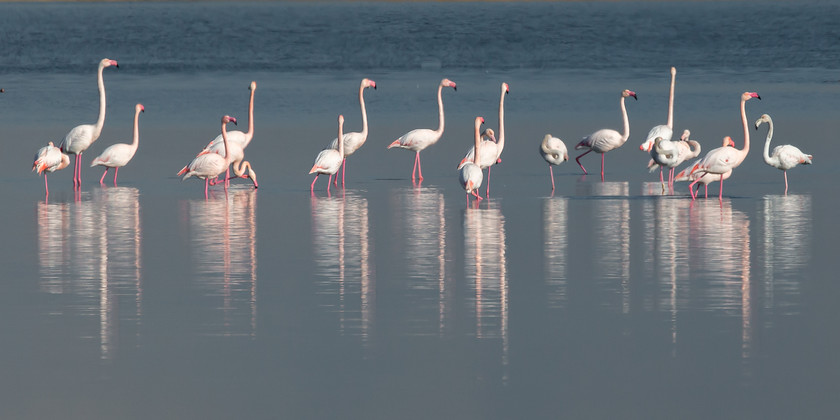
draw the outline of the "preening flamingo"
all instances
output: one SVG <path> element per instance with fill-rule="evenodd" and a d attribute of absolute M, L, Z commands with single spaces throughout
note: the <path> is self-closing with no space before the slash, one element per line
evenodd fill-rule
<path fill-rule="evenodd" d="M 474 140 L 474 153 L 472 162 L 468 162 L 460 168 L 459 179 L 461 186 L 465 189 L 466 193 L 467 205 L 469 205 L 469 195 L 472 194 L 478 200 L 483 199 L 478 195 L 477 190 L 481 185 L 483 178 L 483 174 L 479 164 L 481 155 L 484 153 L 480 136 L 480 127 L 484 122 L 484 117 L 476 117 L 475 121 Z"/>
<path fill-rule="evenodd" d="M 69 165 L 70 161 L 69 156 L 54 146 L 53 142 L 49 142 L 47 146 L 40 148 L 36 154 L 34 160 L 32 170 L 37 172 L 39 174 L 44 173 L 46 197 L 49 193 L 46 171 L 47 172 L 54 172 L 63 169 Z"/>
<path fill-rule="evenodd" d="M 637 96 L 635 92 L 625 89 L 621 94 L 620 104 L 623 120 L 623 135 L 612 129 L 601 129 L 583 138 L 575 147 L 575 149 L 590 149 L 577 157 L 576 161 L 579 165 L 585 174 L 587 174 L 586 170 L 580 162 L 580 158 L 593 151 L 601 154 L 601 179 L 604 180 L 604 153 L 622 146 L 626 142 L 629 137 L 629 120 L 625 105 L 625 98 L 632 95 L 637 101 Z"/>
<path fill-rule="evenodd" d="M 762 123 L 767 122 L 769 127 L 764 147 L 763 156 L 765 163 L 783 171 L 785 182 L 785 194 L 787 194 L 788 189 L 787 170 L 797 166 L 799 164 L 811 164 L 813 156 L 804 153 L 796 147 L 791 145 L 781 145 L 774 148 L 772 154 L 769 153 L 770 144 L 774 131 L 774 126 L 771 117 L 767 114 L 763 114 L 755 123 L 756 131 Z"/>
<path fill-rule="evenodd" d="M 749 152 L 750 142 L 745 106 L 746 101 L 752 98 L 762 99 L 756 92 L 744 92 L 741 96 L 740 109 L 745 141 L 743 150 L 739 150 L 735 148 L 724 147 L 712 150 L 702 159 L 687 170 L 689 174 L 696 173 L 708 173 L 721 175 L 721 180 L 719 199 L 722 203 L 723 174 L 739 166 L 744 160 Z M 690 184 L 690 190 L 693 200 L 696 198 L 693 192 L 693 185 L 699 181 L 695 181 Z"/>
<path fill-rule="evenodd" d="M 549 165 L 552 188 L 553 192 L 555 188 L 552 165 L 559 165 L 568 160 L 568 154 L 567 149 L 564 143 L 561 139 L 554 137 L 550 134 L 546 134 L 541 143 L 540 148 L 540 153 L 543 158 Z"/>
<path fill-rule="evenodd" d="M 91 168 L 98 165 L 106 168 L 100 180 L 100 184 L 102 184 L 109 168 L 114 168 L 114 184 L 116 187 L 117 181 L 118 169 L 126 165 L 133 157 L 137 150 L 139 142 L 139 114 L 145 110 L 143 104 L 136 104 L 135 109 L 133 132 L 133 139 L 131 144 L 125 144 L 121 143 L 112 145 L 108 147 L 97 157 L 92 161 Z"/>
<path fill-rule="evenodd" d="M 686 170 L 682 171 L 674 177 L 674 182 L 691 181 L 689 182 L 698 181 L 696 182 L 705 186 L 705 197 L 708 198 L 708 185 L 712 182 L 720 180 L 721 177 L 716 174 L 700 173 L 689 174 L 689 171 L 699 160 L 690 165 Z M 730 136 L 723 137 L 722 147 L 734 147 L 735 145 Z M 731 170 L 723 174 L 722 179 L 725 180 L 731 176 L 732 172 Z M 654 162 L 651 166 L 655 169 L 657 166 Z M 696 196 L 696 192 L 692 195 Z M 698 193 L 699 191 L 699 185 L 698 187 Z"/>
<path fill-rule="evenodd" d="M 368 123 L 364 98 L 363 94 L 365 89 L 369 87 L 376 89 L 376 82 L 366 78 L 361 81 L 359 92 L 359 97 L 362 119 L 362 132 L 351 132 L 345 133 L 343 137 L 344 145 L 344 157 L 342 163 L 342 184 L 344 187 L 346 164 L 346 157 L 351 155 L 361 147 L 366 141 L 368 134 Z M 331 141 L 327 147 L 333 149 L 338 149 L 338 139 L 336 138 Z M 334 183 L 337 186 L 338 177 L 336 176 Z"/>
<path fill-rule="evenodd" d="M 417 129 L 410 131 L 391 143 L 387 148 L 397 147 L 410 150 L 415 151 L 415 156 L 414 167 L 412 173 L 412 180 L 415 181 L 415 173 L 418 173 L 420 182 L 423 180 L 422 171 L 419 154 L 423 150 L 439 141 L 444 131 L 444 111 L 442 99 L 442 91 L 443 87 L 451 87 L 457 91 L 457 84 L 445 78 L 440 82 L 437 92 L 437 97 L 439 112 L 439 125 L 436 130 L 426 129 Z"/>
<path fill-rule="evenodd" d="M 314 194 L 314 186 L 317 179 L 320 174 L 328 174 L 327 191 L 329 195 L 330 182 L 332 181 L 332 176 L 338 172 L 344 159 L 344 141 L 338 143 L 338 150 L 330 148 L 322 150 L 317 156 L 313 166 L 308 174 L 316 173 L 316 176 L 311 185 L 310 190 Z M 343 138 L 343 129 L 344 119 L 343 115 L 339 115 L 338 120 L 338 134 L 336 138 Z"/>
<path fill-rule="evenodd" d="M 230 161 L 233 164 L 235 177 L 244 178 L 250 178 L 257 189 L 256 174 L 250 167 L 250 163 L 247 163 L 247 174 L 246 171 L 246 162 L 244 162 L 244 150 L 249 144 L 254 136 L 254 98 L 257 85 L 253 80 L 249 85 L 250 96 L 248 113 L 249 115 L 249 122 L 248 131 L 244 132 L 237 130 L 232 130 L 227 132 L 231 157 Z M 220 134 L 205 146 L 196 156 L 198 156 L 209 153 L 216 153 L 225 156 L 225 150 L 222 136 Z M 189 164 L 180 170 L 176 175 L 180 176 L 186 173 L 189 169 Z M 230 179 L 229 168 L 226 171 L 226 182 Z"/>
<path fill-rule="evenodd" d="M 653 146 L 650 151 L 652 159 L 648 162 L 648 167 L 651 172 L 655 171 L 657 167 L 660 169 L 660 179 L 664 191 L 664 181 L 661 173 L 663 167 L 669 167 L 669 175 L 668 182 L 669 188 L 673 188 L 674 176 L 675 168 L 686 160 L 699 156 L 701 149 L 700 144 L 696 141 L 690 139 L 690 131 L 685 129 L 679 141 L 667 141 L 659 137 L 656 138 Z"/>
<path fill-rule="evenodd" d="M 97 78 L 100 104 L 98 120 L 95 124 L 87 124 L 76 126 L 65 136 L 60 145 L 61 152 L 75 155 L 74 166 L 74 188 L 81 185 L 81 165 L 80 156 L 89 146 L 99 138 L 104 125 L 106 110 L 106 95 L 103 77 L 103 72 L 104 68 L 112 66 L 119 68 L 117 61 L 105 58 L 101 60 L 98 66 Z"/>
<path fill-rule="evenodd" d="M 481 169 L 487 168 L 488 172 L 486 189 L 486 193 L 489 197 L 490 181 L 490 172 L 493 165 L 501 162 L 500 156 L 504 148 L 505 140 L 504 117 L 504 101 L 505 97 L 509 92 L 509 86 L 506 82 L 501 84 L 501 96 L 499 104 L 499 136 L 497 140 L 493 136 L 493 131 L 489 128 L 484 131 L 497 142 L 482 141 L 481 145 L 482 149 L 482 156 L 478 164 Z M 474 160 L 474 155 L 475 147 L 472 146 L 461 161 L 457 169 L 459 169 L 468 162 Z"/>
<path fill-rule="evenodd" d="M 219 175 L 225 172 L 228 168 L 230 164 L 230 157 L 232 154 L 229 148 L 229 142 L 227 136 L 227 124 L 231 122 L 237 124 L 236 118 L 226 115 L 221 118 L 221 130 L 225 152 L 225 156 L 215 153 L 210 153 L 202 154 L 193 159 L 188 166 L 188 170 L 182 180 L 185 180 L 193 176 L 205 180 L 205 198 L 207 197 L 209 183 L 211 179 L 217 179 Z M 224 187 L 227 188 L 227 182 Z"/>

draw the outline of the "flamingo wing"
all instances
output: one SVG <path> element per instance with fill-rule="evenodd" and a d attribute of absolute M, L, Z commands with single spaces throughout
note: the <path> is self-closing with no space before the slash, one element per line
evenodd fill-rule
<path fill-rule="evenodd" d="M 659 137 L 666 141 L 670 141 L 673 136 L 673 132 L 672 128 L 665 125 L 657 125 L 650 130 L 646 138 L 645 142 L 641 145 L 640 149 L 649 152 L 652 148 L 656 138 Z"/>
<path fill-rule="evenodd" d="M 431 129 L 415 129 L 405 134 L 395 141 L 391 146 L 395 146 L 416 151 L 420 151 L 440 140 L 441 134 Z"/>
<path fill-rule="evenodd" d="M 203 179 L 216 177 L 226 170 L 227 163 L 224 157 L 214 153 L 210 153 L 197 156 L 188 166 L 188 170 L 183 179 L 186 179 L 193 176 Z"/>
<path fill-rule="evenodd" d="M 344 148 L 344 156 L 350 156 L 356 151 L 365 143 L 366 139 L 360 132 L 351 132 L 343 134 Z M 326 148 L 338 150 L 338 142 L 336 137 L 330 142 L 329 142 Z"/>
<path fill-rule="evenodd" d="M 115 144 L 108 147 L 97 157 L 91 163 L 91 167 L 99 165 L 109 167 L 124 167 L 133 157 L 136 150 L 129 145 L 120 143 L 121 144 Z"/>
<path fill-rule="evenodd" d="M 83 124 L 75 127 L 69 132 L 65 136 L 60 145 L 60 149 L 66 152 L 77 154 L 87 149 L 93 141 L 95 126 L 88 124 Z"/>
<path fill-rule="evenodd" d="M 312 168 L 309 173 L 335 174 L 340 168 L 343 159 L 336 149 L 324 149 L 317 155 Z"/>

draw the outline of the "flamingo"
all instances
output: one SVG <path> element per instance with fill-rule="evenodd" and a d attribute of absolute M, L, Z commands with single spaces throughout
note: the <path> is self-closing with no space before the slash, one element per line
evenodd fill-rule
<path fill-rule="evenodd" d="M 459 179 L 461 186 L 465 189 L 466 193 L 467 205 L 469 205 L 469 195 L 472 194 L 479 202 L 482 198 L 478 195 L 477 190 L 481 185 L 483 178 L 483 174 L 480 165 L 480 157 L 483 151 L 480 133 L 480 127 L 484 122 L 484 117 L 476 117 L 475 121 L 474 152 L 472 162 L 468 162 L 460 168 Z"/>
<path fill-rule="evenodd" d="M 686 169 L 689 175 L 695 173 L 707 173 L 721 175 L 721 180 L 719 199 L 722 203 L 722 198 L 723 180 L 722 175 L 726 172 L 736 168 L 743 162 L 749 152 L 750 142 L 745 106 L 746 101 L 752 98 L 762 99 L 756 92 L 744 92 L 741 96 L 740 109 L 742 122 L 744 133 L 744 147 L 741 151 L 735 148 L 723 147 L 715 149 L 706 154 L 704 158 L 694 164 L 690 169 Z M 699 180 L 695 180 L 690 185 L 690 190 L 693 201 L 696 197 L 693 191 L 693 187 Z"/>
<path fill-rule="evenodd" d="M 143 105 L 138 103 L 135 107 L 134 125 L 133 134 L 133 139 L 131 144 L 115 144 L 108 147 L 97 157 L 92 162 L 91 167 L 99 165 L 106 168 L 100 180 L 101 185 L 104 179 L 107 174 L 109 168 L 114 168 L 114 185 L 117 186 L 116 182 L 119 168 L 125 166 L 133 157 L 137 150 L 139 142 L 139 114 L 145 110 Z"/>
<path fill-rule="evenodd" d="M 568 154 L 567 149 L 564 143 L 561 139 L 554 137 L 550 134 L 546 134 L 541 143 L 540 148 L 540 155 L 548 162 L 549 166 L 553 192 L 555 190 L 555 186 L 552 165 L 559 165 L 568 159 Z"/>
<path fill-rule="evenodd" d="M 244 150 L 249 144 L 253 138 L 254 134 L 254 97 L 257 86 L 256 82 L 252 81 L 249 86 L 250 95 L 249 104 L 249 124 L 248 131 L 244 132 L 237 130 L 228 131 L 229 148 L 231 152 L 231 159 L 236 177 L 243 178 L 250 178 L 257 189 L 256 175 L 248 163 L 246 172 L 244 158 Z M 216 153 L 225 156 L 223 138 L 220 134 L 206 145 L 196 156 L 198 156 L 209 153 Z M 188 164 L 177 173 L 178 177 L 184 174 L 190 169 Z M 226 183 L 229 179 L 229 168 L 226 171 Z"/>
<path fill-rule="evenodd" d="M 338 143 L 338 150 L 330 148 L 322 150 L 317 156 L 313 166 L 308 174 L 316 173 L 316 176 L 311 185 L 310 190 L 314 195 L 314 186 L 317 179 L 320 174 L 328 174 L 327 192 L 329 193 L 330 183 L 334 174 L 336 175 L 344 159 L 344 150 L 345 148 L 344 141 Z M 344 138 L 343 133 L 343 129 L 344 119 L 343 115 L 339 115 L 338 120 L 338 134 L 336 138 Z"/>
<path fill-rule="evenodd" d="M 81 185 L 81 162 L 79 158 L 82 153 L 94 142 L 99 138 L 104 125 L 106 110 L 106 95 L 103 77 L 103 70 L 107 67 L 113 66 L 119 68 L 117 61 L 105 58 L 99 62 L 97 77 L 100 104 L 98 120 L 95 124 L 87 124 L 76 126 L 67 133 L 60 144 L 60 148 L 63 153 L 74 154 L 74 188 Z"/>
<path fill-rule="evenodd" d="M 796 147 L 791 145 L 786 145 L 776 146 L 773 150 L 772 154 L 769 153 L 769 149 L 774 130 L 774 126 L 771 117 L 767 114 L 763 114 L 755 123 L 756 131 L 762 123 L 767 122 L 769 127 L 764 147 L 763 156 L 765 163 L 783 171 L 785 182 L 785 195 L 787 195 L 788 187 L 787 170 L 797 166 L 799 164 L 811 164 L 813 156 L 804 153 Z"/>
<path fill-rule="evenodd" d="M 353 154 L 356 151 L 365 143 L 368 135 L 368 123 L 364 98 L 363 94 L 365 89 L 369 87 L 376 89 L 376 82 L 366 78 L 361 81 L 359 92 L 359 97 L 362 119 L 362 131 L 345 133 L 343 138 L 344 144 L 344 157 L 342 163 L 342 185 L 344 185 L 345 179 L 346 161 L 346 157 Z M 331 141 L 327 147 L 333 149 L 338 149 L 338 139 L 336 138 Z M 337 186 L 338 177 L 336 177 L 333 184 Z"/>
<path fill-rule="evenodd" d="M 657 167 L 660 169 L 660 175 L 663 167 L 669 167 L 669 188 L 673 188 L 674 176 L 675 168 L 686 160 L 699 156 L 701 149 L 699 142 L 690 139 L 690 131 L 686 129 L 681 136 L 679 141 L 669 141 L 665 140 L 661 137 L 656 138 L 653 146 L 650 151 L 652 158 L 648 163 L 648 167 L 651 172 L 655 171 Z M 660 176 L 660 180 L 664 191 L 664 179 Z"/>
<path fill-rule="evenodd" d="M 624 89 L 621 94 L 620 104 L 623 120 L 623 135 L 612 129 L 601 129 L 583 138 L 575 147 L 575 149 L 590 149 L 577 157 L 576 161 L 579 165 L 585 174 L 587 174 L 586 170 L 580 162 L 580 158 L 593 151 L 602 155 L 601 160 L 601 179 L 604 180 L 604 154 L 623 145 L 629 137 L 629 121 L 625 105 L 625 98 L 632 95 L 637 101 L 637 96 L 635 92 Z"/>
<path fill-rule="evenodd" d="M 221 130 L 225 152 L 224 157 L 219 154 L 213 153 L 202 154 L 193 159 L 188 166 L 188 170 L 182 180 L 185 180 L 193 176 L 205 180 L 205 198 L 207 198 L 210 179 L 217 179 L 219 175 L 227 170 L 230 164 L 230 157 L 232 154 L 229 148 L 230 144 L 227 137 L 227 124 L 231 122 L 237 124 L 236 118 L 226 115 L 221 118 Z M 224 187 L 227 188 L 227 182 Z"/>
<path fill-rule="evenodd" d="M 486 141 L 482 141 L 482 156 L 479 162 L 479 167 L 482 169 L 487 168 L 488 170 L 486 193 L 489 197 L 490 181 L 490 171 L 492 166 L 497 163 L 501 163 L 500 157 L 504 147 L 504 101 L 505 97 L 509 92 L 509 86 L 506 82 L 501 84 L 501 96 L 499 106 L 499 136 L 497 142 Z M 474 159 L 474 153 L 475 149 L 473 145 L 468 151 L 458 166 L 459 169 L 468 162 Z M 489 128 L 484 131 L 490 135 L 488 136 L 495 140 L 493 136 L 494 132 Z"/>
<path fill-rule="evenodd" d="M 35 156 L 32 169 L 39 174 L 44 173 L 46 196 L 49 196 L 47 177 L 47 172 L 54 172 L 65 168 L 71 163 L 68 155 L 60 151 L 60 149 L 55 147 L 53 142 L 48 142 L 48 145 L 39 149 Z"/>
<path fill-rule="evenodd" d="M 674 182 L 689 181 L 693 181 L 697 180 L 699 184 L 703 184 L 705 188 L 705 197 L 708 198 L 708 184 L 709 184 L 720 179 L 718 175 L 706 173 L 696 173 L 689 175 L 688 171 L 682 171 L 674 177 Z M 723 143 L 722 147 L 734 147 L 735 145 L 730 136 L 723 137 Z M 732 172 L 731 170 L 724 173 L 722 178 L 725 180 L 731 176 Z M 691 165 L 689 168 L 694 166 L 699 160 Z M 654 162 L 653 166 L 656 166 Z M 698 190 L 699 192 L 699 185 Z"/>
<path fill-rule="evenodd" d="M 658 125 L 653 127 L 649 132 L 645 141 L 639 146 L 640 150 L 649 152 L 653 146 L 654 142 L 657 137 L 662 137 L 663 140 L 670 141 L 673 135 L 673 111 L 674 97 L 675 79 L 676 71 L 675 67 L 670 67 L 671 77 L 669 96 L 669 103 L 667 123 L 664 125 Z"/>
<path fill-rule="evenodd" d="M 437 92 L 437 97 L 439 112 L 439 125 L 436 130 L 426 129 L 417 129 L 410 131 L 391 143 L 387 148 L 389 149 L 396 147 L 415 151 L 415 158 L 414 167 L 412 173 L 412 181 L 415 181 L 415 171 L 419 176 L 419 180 L 423 181 L 422 171 L 419 154 L 423 150 L 439 141 L 444 131 L 444 111 L 442 99 L 442 91 L 443 87 L 451 87 L 457 91 L 456 83 L 444 78 L 440 83 Z"/>

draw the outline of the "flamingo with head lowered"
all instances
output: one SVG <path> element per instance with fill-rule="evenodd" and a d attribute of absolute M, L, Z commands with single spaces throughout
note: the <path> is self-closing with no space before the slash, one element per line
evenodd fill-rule
<path fill-rule="evenodd" d="M 224 157 L 219 154 L 213 153 L 202 154 L 193 159 L 191 163 L 188 165 L 188 169 L 183 179 L 184 180 L 193 176 L 205 180 L 205 199 L 208 195 L 208 188 L 211 179 L 215 182 L 222 173 L 229 169 L 231 152 L 229 148 L 230 143 L 227 137 L 227 124 L 231 122 L 237 124 L 236 118 L 225 115 L 221 120 L 221 129 L 225 151 Z M 224 187 L 227 189 L 227 182 Z"/>
<path fill-rule="evenodd" d="M 105 58 L 99 62 L 97 76 L 100 105 L 98 118 L 96 124 L 87 124 L 76 126 L 65 136 L 60 145 L 61 152 L 75 155 L 74 166 L 74 188 L 81 186 L 81 162 L 79 158 L 84 151 L 94 142 L 98 139 L 102 131 L 104 125 L 106 110 L 106 95 L 103 77 L 103 70 L 107 67 L 113 66 L 119 68 L 117 61 Z"/>
<path fill-rule="evenodd" d="M 457 84 L 446 78 L 441 80 L 437 92 L 437 96 L 439 115 L 439 125 L 436 130 L 426 129 L 417 129 L 410 131 L 388 145 L 388 149 L 396 147 L 415 151 L 415 156 L 414 167 L 412 173 L 412 181 L 416 180 L 415 173 L 419 174 L 419 180 L 423 181 L 422 171 L 419 154 L 423 150 L 439 141 L 444 131 L 444 111 L 442 99 L 442 91 L 443 87 L 451 87 L 457 91 Z"/>
<path fill-rule="evenodd" d="M 699 156 L 701 149 L 700 143 L 690 138 L 690 131 L 685 129 L 679 141 L 666 141 L 659 137 L 656 138 L 653 146 L 650 151 L 652 158 L 648 164 L 648 168 L 652 172 L 659 168 L 663 191 L 664 193 L 664 181 L 661 173 L 663 167 L 669 167 L 669 188 L 673 189 L 674 176 L 675 168 L 681 164 L 686 160 Z"/>
<path fill-rule="evenodd" d="M 783 171 L 785 182 L 785 196 L 788 190 L 787 170 L 797 166 L 799 164 L 811 164 L 814 156 L 806 154 L 796 147 L 791 145 L 781 145 L 774 148 L 772 154 L 769 151 L 770 144 L 774 131 L 774 126 L 771 118 L 768 114 L 764 114 L 754 123 L 757 130 L 761 124 L 766 122 L 769 127 L 764 147 L 763 156 L 765 163 Z"/>
<path fill-rule="evenodd" d="M 484 117 L 476 117 L 475 121 L 474 140 L 474 148 L 475 152 L 473 156 L 473 160 L 464 164 L 460 169 L 459 176 L 459 181 L 466 193 L 467 205 L 469 205 L 469 195 L 472 194 L 478 202 L 482 199 L 476 192 L 481 185 L 483 178 L 483 174 L 480 166 L 481 156 L 484 152 L 480 134 L 480 127 L 484 122 Z"/>
<path fill-rule="evenodd" d="M 39 174 L 44 173 L 46 196 L 49 196 L 49 192 L 46 172 L 54 172 L 62 169 L 68 166 L 70 162 L 69 156 L 60 151 L 60 149 L 54 146 L 53 142 L 49 142 L 47 146 L 40 148 L 36 154 L 33 163 L 32 170 L 37 172 Z"/>
<path fill-rule="evenodd" d="M 568 153 L 565 144 L 561 139 L 554 137 L 550 134 L 546 134 L 543 139 L 540 146 L 540 153 L 543 158 L 549 165 L 552 187 L 552 191 L 555 191 L 555 186 L 552 166 L 560 164 L 568 160 Z"/>
<path fill-rule="evenodd" d="M 346 157 L 351 155 L 364 145 L 368 136 L 368 122 L 364 98 L 363 94 L 365 89 L 371 87 L 376 89 L 376 82 L 366 78 L 361 81 L 358 95 L 360 104 L 362 119 L 362 132 L 352 132 L 344 133 L 343 137 L 344 145 L 344 153 L 342 163 L 342 184 L 344 186 L 346 165 Z M 328 144 L 327 148 L 338 149 L 338 139 L 336 138 Z M 338 178 L 336 175 L 333 185 L 337 186 Z"/>
<path fill-rule="evenodd" d="M 626 142 L 629 137 L 629 120 L 625 105 L 625 98 L 631 96 L 637 100 L 637 96 L 635 92 L 626 89 L 621 92 L 620 104 L 623 120 L 623 134 L 611 129 L 601 129 L 583 138 L 575 147 L 576 150 L 583 149 L 589 149 L 585 152 L 577 157 L 576 161 L 579 165 L 585 174 L 587 174 L 586 170 L 580 162 L 580 158 L 593 151 L 601 154 L 601 179 L 604 180 L 604 154 L 609 151 L 613 150 L 620 147 Z"/>
<path fill-rule="evenodd" d="M 126 144 L 120 143 L 109 146 L 97 157 L 92 161 L 91 168 L 98 165 L 106 168 L 100 180 L 102 185 L 109 168 L 115 168 L 113 184 L 117 185 L 117 177 L 119 168 L 125 166 L 133 157 L 138 149 L 139 139 L 139 114 L 145 110 L 143 104 L 136 104 L 135 109 L 133 136 L 132 144 Z"/>
<path fill-rule="evenodd" d="M 490 183 L 490 172 L 493 165 L 501 162 L 500 157 L 505 145 L 504 110 L 504 101 L 505 97 L 509 92 L 509 86 L 506 82 L 501 84 L 501 96 L 499 104 L 499 133 L 498 140 L 494 137 L 494 133 L 492 129 L 486 129 L 482 135 L 482 139 L 485 135 L 494 141 L 486 140 L 482 140 L 481 146 L 482 150 L 482 156 L 478 163 L 481 169 L 487 168 L 488 172 L 486 186 L 486 193 L 489 197 Z M 458 169 L 461 169 L 466 163 L 474 160 L 475 147 L 473 146 L 468 151 L 459 164 Z"/>

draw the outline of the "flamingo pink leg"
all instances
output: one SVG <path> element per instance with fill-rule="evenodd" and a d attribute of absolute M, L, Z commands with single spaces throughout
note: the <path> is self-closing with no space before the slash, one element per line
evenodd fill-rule
<path fill-rule="evenodd" d="M 415 169 L 417 170 L 418 174 L 418 178 L 421 182 L 424 179 L 422 175 L 422 169 L 419 154 L 419 150 L 417 153 L 416 151 Z M 412 176 L 412 180 L 416 179 L 415 178 L 414 175 L 414 171 L 413 170 Z"/>
<path fill-rule="evenodd" d="M 119 168 L 117 167 L 115 167 L 114 180 L 114 186 L 117 186 L 117 177 Z"/>
<path fill-rule="evenodd" d="M 601 180 L 604 181 L 604 164 L 605 154 L 602 153 L 601 156 Z"/>
<path fill-rule="evenodd" d="M 330 184 L 332 181 L 332 174 L 330 174 L 328 180 L 327 186 L 327 190 L 328 196 L 330 193 Z"/>
<path fill-rule="evenodd" d="M 787 195 L 788 189 L 788 183 L 786 171 L 787 170 L 783 171 L 784 175 L 785 183 L 785 195 Z"/>
<path fill-rule="evenodd" d="M 315 194 L 314 193 L 314 186 L 316 182 L 319 175 L 320 174 L 316 174 L 316 176 L 311 184 L 310 189 L 311 193 Z"/>
<path fill-rule="evenodd" d="M 47 178 L 47 174 L 48 173 L 44 172 L 45 184 L 46 195 L 48 198 L 49 192 Z"/>
<path fill-rule="evenodd" d="M 552 191 L 556 190 L 555 189 L 555 183 L 553 177 L 553 169 L 551 165 L 552 164 L 549 164 L 550 174 L 552 187 Z"/>
<path fill-rule="evenodd" d="M 343 158 L 342 163 L 342 187 L 346 186 L 345 185 L 345 180 L 346 162 L 346 158 Z M 336 176 L 336 183 L 338 178 Z"/>
<path fill-rule="evenodd" d="M 100 179 L 100 184 L 103 184 L 105 176 L 106 176 L 109 168 L 106 168 L 105 171 Z"/>
<path fill-rule="evenodd" d="M 209 198 L 208 197 L 208 194 L 209 178 L 205 178 L 205 199 Z"/>
<path fill-rule="evenodd" d="M 584 174 L 589 174 L 580 162 L 580 158 L 591 152 L 591 149 L 576 157 L 576 161 L 581 168 L 583 170 Z"/>
<path fill-rule="evenodd" d="M 700 181 L 698 180 L 700 179 L 696 180 L 689 185 L 689 189 L 691 197 L 692 197 L 692 201 L 694 201 L 696 197 L 693 188 L 696 183 Z"/>
<path fill-rule="evenodd" d="M 492 166 L 488 168 L 487 183 L 486 196 L 489 197 L 490 185 L 490 173 Z"/>

